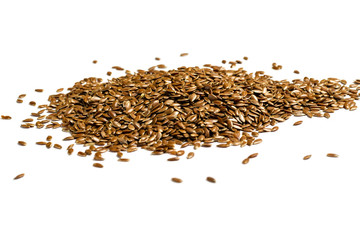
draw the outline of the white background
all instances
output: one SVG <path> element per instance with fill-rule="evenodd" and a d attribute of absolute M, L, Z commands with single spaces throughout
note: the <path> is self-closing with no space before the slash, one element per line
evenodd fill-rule
<path fill-rule="evenodd" d="M 194 159 L 166 162 L 167 156 L 156 157 L 142 151 L 126 155 L 132 160 L 128 163 L 118 162 L 115 155 L 107 153 L 103 169 L 92 168 L 92 159 L 68 156 L 66 152 L 34 145 L 50 134 L 54 137 L 54 142 L 61 143 L 61 139 L 67 135 L 60 130 L 32 129 L 28 130 L 19 128 L 21 121 L 37 108 L 29 106 L 28 102 L 33 100 L 40 104 L 46 103 L 47 97 L 60 87 L 71 87 L 74 82 L 90 76 L 107 78 L 106 74 L 115 64 L 134 71 L 162 63 L 171 68 L 182 66 L 201 66 L 207 63 L 220 65 L 222 59 L 233 60 L 248 56 L 249 60 L 242 65 L 249 71 L 263 70 L 278 80 L 308 76 L 319 79 L 336 77 L 352 81 L 360 77 L 359 16 L 357 1 L 114 1 L 11 1 L 1 0 L 0 5 L 0 115 L 12 115 L 12 121 L 0 120 L 0 239 L 8 240 L 29 239 L 110 239 L 176 239 L 247 239 L 287 239 L 360 239 L 359 150 L 360 110 L 351 112 L 342 110 L 332 114 L 330 119 L 292 118 L 281 124 L 278 132 L 260 135 L 264 142 L 254 147 L 221 149 L 215 147 L 196 151 Z M 242 165 L 241 161 L 254 151 L 260 154 L 247 165 Z M 282 71 L 275 71 L 270 68 L 273 61 L 284 66 Z M 16 104 L 17 95 L 27 93 L 23 104 Z M 338 159 L 326 158 L 328 151 L 341 155 Z M 169 181 L 173 177 L 183 178 L 183 184 L 176 184 Z M 207 175 L 216 178 L 217 184 L 205 182 Z M 28 146 L 22 148 L 16 144 L 19 139 L 28 142 Z M 25 177 L 17 181 L 11 180 L 19 173 L 25 173 Z M 303 161 L 302 156 L 313 154 L 311 160 Z M 305 122 L 294 128 L 293 123 L 300 119 Z M 45 88 L 44 93 L 35 93 L 34 88 Z M 190 52 L 188 57 L 179 58 L 181 52 Z M 301 71 L 300 75 L 292 74 L 295 69 Z M 153 61 L 156 56 L 162 58 L 160 62 Z M 122 73 L 113 71 L 113 77 Z M 91 64 L 95 58 L 99 64 Z"/>

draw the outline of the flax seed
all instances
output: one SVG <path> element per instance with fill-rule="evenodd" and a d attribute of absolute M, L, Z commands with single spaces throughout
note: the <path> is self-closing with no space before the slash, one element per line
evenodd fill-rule
<path fill-rule="evenodd" d="M 52 147 L 52 143 L 51 142 L 47 142 L 45 145 L 48 149 Z"/>
<path fill-rule="evenodd" d="M 36 106 L 36 102 L 32 101 L 31 102 L 30 100 L 29 105 L 34 106 Z"/>
<path fill-rule="evenodd" d="M 304 122 L 302 121 L 298 121 L 296 122 L 292 125 L 296 126 L 300 125 Z"/>
<path fill-rule="evenodd" d="M 28 144 L 26 142 L 22 141 L 18 141 L 18 145 L 22 146 L 26 146 Z"/>
<path fill-rule="evenodd" d="M 17 99 L 17 101 L 15 102 L 19 103 L 23 103 L 23 100 L 21 99 Z"/>
<path fill-rule="evenodd" d="M 51 141 L 52 140 L 52 136 L 50 134 L 48 137 L 47 135 L 46 141 Z"/>
<path fill-rule="evenodd" d="M 254 153 L 248 156 L 249 159 L 254 158 L 258 156 L 258 153 Z"/>
<path fill-rule="evenodd" d="M 178 178 L 172 178 L 171 180 L 176 183 L 182 183 L 182 179 Z"/>
<path fill-rule="evenodd" d="M 43 89 L 35 89 L 35 92 L 43 92 Z"/>
<path fill-rule="evenodd" d="M 216 180 L 212 177 L 207 177 L 206 180 L 211 183 L 216 183 Z"/>
<path fill-rule="evenodd" d="M 189 152 L 187 156 L 187 159 L 192 159 L 194 156 L 195 155 L 194 152 Z"/>
<path fill-rule="evenodd" d="M 299 74 L 300 72 L 298 70 L 294 70 L 295 75 L 296 74 Z"/>
<path fill-rule="evenodd" d="M 1 119 L 5 120 L 9 120 L 13 118 L 10 116 L 1 115 Z"/>
<path fill-rule="evenodd" d="M 179 156 L 180 156 L 184 155 L 185 151 L 184 150 L 181 150 L 177 151 L 176 155 Z"/>
<path fill-rule="evenodd" d="M 248 164 L 250 160 L 251 159 L 247 158 L 243 160 L 242 163 L 243 164 Z"/>
<path fill-rule="evenodd" d="M 127 158 L 119 158 L 118 161 L 123 162 L 128 162 L 131 160 Z"/>
<path fill-rule="evenodd" d="M 63 91 L 64 89 L 65 88 L 60 88 L 55 91 L 58 93 L 59 93 Z"/>
<path fill-rule="evenodd" d="M 311 158 L 312 155 L 307 155 L 303 157 L 303 160 L 307 160 Z"/>
<path fill-rule="evenodd" d="M 167 161 L 177 161 L 181 158 L 177 157 L 171 157 L 173 158 L 168 158 Z"/>
<path fill-rule="evenodd" d="M 54 144 L 54 148 L 58 149 L 62 149 L 62 146 L 58 144 Z"/>
<path fill-rule="evenodd" d="M 99 163 L 95 163 L 94 162 L 93 167 L 99 168 L 103 168 L 103 165 Z"/>
<path fill-rule="evenodd" d="M 336 158 L 340 156 L 337 154 L 332 153 L 328 153 L 327 156 L 327 157 Z"/>
<path fill-rule="evenodd" d="M 187 53 L 181 53 L 180 56 L 181 57 L 187 56 L 189 54 Z"/>
<path fill-rule="evenodd" d="M 17 180 L 24 177 L 25 174 L 23 173 L 18 175 L 13 179 L 16 180 Z"/>
<path fill-rule="evenodd" d="M 93 60 L 93 62 L 91 63 L 96 64 L 97 62 L 97 60 Z"/>
<path fill-rule="evenodd" d="M 112 72 L 108 71 L 106 74 L 109 76 L 113 75 L 112 74 Z"/>
<path fill-rule="evenodd" d="M 160 61 L 161 59 L 158 57 L 155 58 L 156 61 Z"/>

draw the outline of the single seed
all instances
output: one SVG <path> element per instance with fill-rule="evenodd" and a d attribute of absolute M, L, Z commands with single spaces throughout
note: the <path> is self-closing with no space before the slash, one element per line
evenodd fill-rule
<path fill-rule="evenodd" d="M 302 121 L 298 121 L 296 122 L 292 125 L 296 126 L 300 125 L 304 122 Z"/>
<path fill-rule="evenodd" d="M 219 144 L 215 147 L 223 148 L 225 148 L 229 147 L 229 144 L 225 143 L 223 144 Z"/>
<path fill-rule="evenodd" d="M 54 148 L 58 149 L 62 149 L 62 146 L 58 144 L 54 144 Z"/>
<path fill-rule="evenodd" d="M 298 70 L 294 70 L 295 75 L 296 74 L 299 74 L 300 72 Z"/>
<path fill-rule="evenodd" d="M 33 122 L 33 119 L 31 118 L 26 118 L 28 119 L 24 119 L 23 122 Z"/>
<path fill-rule="evenodd" d="M 249 159 L 254 158 L 258 156 L 258 153 L 254 153 L 248 156 Z"/>
<path fill-rule="evenodd" d="M 184 155 L 185 151 L 184 150 L 181 150 L 177 151 L 176 155 L 179 156 L 180 156 Z"/>
<path fill-rule="evenodd" d="M 250 160 L 250 158 L 247 158 L 243 160 L 242 163 L 243 164 L 248 164 Z"/>
<path fill-rule="evenodd" d="M 222 64 L 226 64 L 226 60 L 222 60 Z"/>
<path fill-rule="evenodd" d="M 68 136 L 70 137 L 66 137 L 62 140 L 65 141 L 74 140 L 74 137 L 72 136 Z"/>
<path fill-rule="evenodd" d="M 65 89 L 64 88 L 60 88 L 56 90 L 57 93 L 61 92 Z"/>
<path fill-rule="evenodd" d="M 257 139 L 253 141 L 252 145 L 256 145 L 262 143 L 262 139 Z"/>
<path fill-rule="evenodd" d="M 74 144 L 70 144 L 67 148 L 67 150 L 72 149 L 74 146 Z"/>
<path fill-rule="evenodd" d="M 113 75 L 112 74 L 112 72 L 108 71 L 107 74 L 109 76 Z"/>
<path fill-rule="evenodd" d="M 89 149 L 86 149 L 85 152 L 86 155 L 91 155 L 92 153 L 93 152 Z"/>
<path fill-rule="evenodd" d="M 206 180 L 211 183 L 216 183 L 216 180 L 212 177 L 207 177 Z"/>
<path fill-rule="evenodd" d="M 13 179 L 16 180 L 24 177 L 25 174 L 23 173 L 18 175 Z"/>
<path fill-rule="evenodd" d="M 161 59 L 158 57 L 155 58 L 156 61 L 160 61 Z"/>
<path fill-rule="evenodd" d="M 97 62 L 97 60 L 93 60 L 93 64 L 96 64 Z"/>
<path fill-rule="evenodd" d="M 32 101 L 31 102 L 30 100 L 29 105 L 34 106 L 36 106 L 36 102 Z"/>
<path fill-rule="evenodd" d="M 68 155 L 71 155 L 73 153 L 74 149 L 73 148 L 69 148 L 71 149 L 68 149 L 67 153 L 68 151 Z"/>
<path fill-rule="evenodd" d="M 41 142 L 36 142 L 37 145 L 46 145 L 47 143 L 43 141 L 39 141 Z"/>
<path fill-rule="evenodd" d="M 303 160 L 307 160 L 311 158 L 312 155 L 308 155 L 304 156 Z"/>
<path fill-rule="evenodd" d="M 45 146 L 49 149 L 50 147 L 51 149 L 52 143 L 51 142 L 47 142 Z"/>
<path fill-rule="evenodd" d="M 328 157 L 336 158 L 340 156 L 337 154 L 332 153 L 328 153 L 327 156 Z"/>
<path fill-rule="evenodd" d="M 18 145 L 22 146 L 26 146 L 28 144 L 24 141 L 18 141 Z"/>
<path fill-rule="evenodd" d="M 26 97 L 26 94 L 21 94 L 17 97 L 21 99 L 22 98 Z"/>
<path fill-rule="evenodd" d="M 35 92 L 43 92 L 43 89 L 35 89 Z"/>
<path fill-rule="evenodd" d="M 95 163 L 94 162 L 93 167 L 99 168 L 103 168 L 103 165 L 99 163 Z"/>
<path fill-rule="evenodd" d="M 167 161 L 177 161 L 181 158 L 177 157 L 174 157 L 167 159 Z"/>
<path fill-rule="evenodd" d="M 128 162 L 131 160 L 127 158 L 119 158 L 118 161 L 123 162 Z"/>
<path fill-rule="evenodd" d="M 23 103 L 23 100 L 21 99 L 17 99 L 17 101 L 15 102 L 19 103 Z"/>
<path fill-rule="evenodd" d="M 181 53 L 180 56 L 181 57 L 187 56 L 189 54 L 187 53 Z"/>
<path fill-rule="evenodd" d="M 87 154 L 81 151 L 80 150 L 77 154 L 78 156 L 85 157 L 87 156 Z"/>
<path fill-rule="evenodd" d="M 165 69 L 167 67 L 163 64 L 160 64 L 156 66 L 160 69 Z"/>
<path fill-rule="evenodd" d="M 189 159 L 193 158 L 195 154 L 193 153 L 195 152 L 189 152 L 187 156 L 187 159 Z"/>
<path fill-rule="evenodd" d="M 51 141 L 52 140 L 52 136 L 50 134 L 48 137 L 47 135 L 46 141 Z"/>
<path fill-rule="evenodd" d="M 248 60 L 248 57 L 246 56 L 243 57 L 244 60 Z"/>
<path fill-rule="evenodd" d="M 13 118 L 10 116 L 1 115 L 1 119 L 5 120 L 9 120 Z"/>
<path fill-rule="evenodd" d="M 182 183 L 182 179 L 178 178 L 172 178 L 171 180 L 176 183 Z"/>

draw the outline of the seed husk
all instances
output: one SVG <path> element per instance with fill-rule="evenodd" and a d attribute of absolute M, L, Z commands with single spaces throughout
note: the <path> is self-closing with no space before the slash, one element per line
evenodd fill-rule
<path fill-rule="evenodd" d="M 23 173 L 21 174 L 20 174 L 15 177 L 14 176 L 14 180 L 17 180 L 24 177 L 25 174 Z"/>
<path fill-rule="evenodd" d="M 335 158 L 339 157 L 339 155 L 334 153 L 329 153 L 328 152 L 327 157 Z"/>
<path fill-rule="evenodd" d="M 248 164 L 250 160 L 250 158 L 247 158 L 243 160 L 242 163 L 243 164 Z"/>
<path fill-rule="evenodd" d="M 300 125 L 304 122 L 302 121 L 298 121 L 296 122 L 292 125 L 296 126 Z"/>
<path fill-rule="evenodd" d="M 171 157 L 173 158 L 168 158 L 167 161 L 177 161 L 181 158 L 177 157 Z"/>
<path fill-rule="evenodd" d="M 192 159 L 194 156 L 195 155 L 194 152 L 189 152 L 187 156 L 187 159 Z"/>
<path fill-rule="evenodd" d="M 307 155 L 303 157 L 303 160 L 307 160 L 311 158 L 312 155 Z"/>
<path fill-rule="evenodd" d="M 211 183 L 216 183 L 216 182 L 215 178 L 211 177 L 207 177 L 206 180 Z"/>
<path fill-rule="evenodd" d="M 28 144 L 24 141 L 18 141 L 18 145 L 22 146 L 26 146 Z"/>
<path fill-rule="evenodd" d="M 58 149 L 62 149 L 62 146 L 59 144 L 54 144 L 54 148 Z"/>
<path fill-rule="evenodd" d="M 178 178 L 172 178 L 171 180 L 176 183 L 182 183 L 182 179 Z"/>
<path fill-rule="evenodd" d="M 93 167 L 99 168 L 103 168 L 103 165 L 99 163 L 93 163 Z"/>

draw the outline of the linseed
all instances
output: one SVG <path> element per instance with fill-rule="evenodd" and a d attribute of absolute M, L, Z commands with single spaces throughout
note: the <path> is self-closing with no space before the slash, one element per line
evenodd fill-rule
<path fill-rule="evenodd" d="M 181 57 L 187 56 L 189 54 L 187 53 L 181 53 L 180 56 Z"/>
<path fill-rule="evenodd" d="M 216 183 L 216 182 L 215 178 L 211 177 L 207 177 L 206 180 L 211 183 Z"/>
<path fill-rule="evenodd" d="M 24 141 L 18 141 L 18 145 L 22 146 L 26 146 L 28 144 Z"/>
<path fill-rule="evenodd" d="M 242 163 L 243 164 L 248 164 L 250 160 L 250 158 L 247 158 L 243 160 Z"/>
<path fill-rule="evenodd" d="M 131 160 L 127 158 L 119 158 L 118 161 L 123 162 L 128 162 Z"/>
<path fill-rule="evenodd" d="M 294 123 L 293 126 L 297 126 L 302 124 L 304 122 L 302 121 L 298 121 Z"/>
<path fill-rule="evenodd" d="M 18 175 L 13 179 L 16 180 L 17 180 L 24 177 L 25 174 L 23 173 Z"/>
<path fill-rule="evenodd" d="M 54 146 L 53 147 L 57 149 L 62 149 L 62 146 L 59 144 L 54 144 Z"/>
<path fill-rule="evenodd" d="M 189 159 L 193 158 L 195 155 L 195 153 L 193 152 L 189 152 L 186 158 Z"/>
<path fill-rule="evenodd" d="M 173 158 L 168 158 L 167 161 L 177 161 L 181 158 L 177 157 L 171 157 Z"/>
<path fill-rule="evenodd" d="M 339 157 L 339 155 L 334 153 L 329 153 L 328 152 L 327 157 L 335 158 Z"/>
<path fill-rule="evenodd" d="M 93 64 L 96 64 L 97 62 L 97 60 L 93 60 Z"/>
<path fill-rule="evenodd" d="M 249 159 L 254 158 L 258 156 L 258 153 L 254 153 L 248 156 Z"/>
<path fill-rule="evenodd" d="M 171 180 L 176 183 L 182 183 L 182 179 L 178 178 L 172 178 Z"/>
<path fill-rule="evenodd" d="M 161 59 L 158 57 L 155 58 L 156 61 L 160 61 Z"/>
<path fill-rule="evenodd" d="M 296 74 L 299 74 L 300 72 L 298 70 L 294 70 L 295 75 Z"/>
<path fill-rule="evenodd" d="M 303 160 L 307 160 L 311 158 L 312 155 L 307 155 L 303 157 Z"/>
<path fill-rule="evenodd" d="M 103 165 L 99 163 L 95 163 L 94 162 L 93 167 L 99 168 L 103 168 Z"/>
<path fill-rule="evenodd" d="M 1 115 L 1 119 L 5 120 L 9 120 L 13 118 L 11 116 Z"/>
<path fill-rule="evenodd" d="M 48 137 L 47 135 L 46 141 L 51 141 L 52 140 L 52 136 L 50 134 Z"/>
<path fill-rule="evenodd" d="M 35 92 L 43 92 L 43 89 L 35 89 Z"/>
<path fill-rule="evenodd" d="M 31 102 L 30 100 L 29 105 L 34 106 L 36 106 L 36 102 L 32 101 Z"/>
<path fill-rule="evenodd" d="M 108 71 L 107 74 L 109 76 L 113 75 L 112 74 L 112 72 Z"/>

